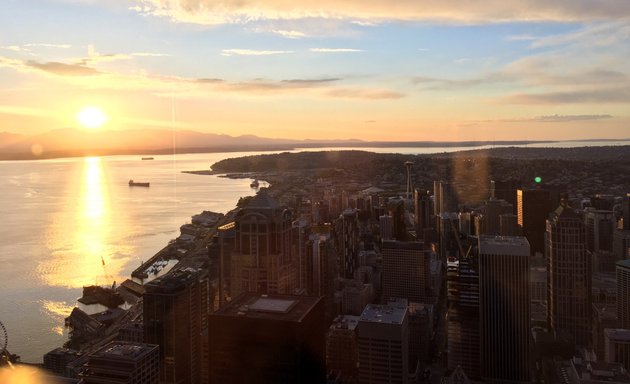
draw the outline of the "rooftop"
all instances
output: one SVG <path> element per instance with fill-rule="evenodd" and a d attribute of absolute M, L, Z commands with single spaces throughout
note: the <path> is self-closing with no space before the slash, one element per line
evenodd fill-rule
<path fill-rule="evenodd" d="M 630 259 L 626 259 L 617 262 L 617 266 L 624 268 L 630 268 Z"/>
<path fill-rule="evenodd" d="M 90 357 L 128 360 L 138 360 L 157 349 L 157 345 L 150 344 L 115 341 L 108 344 L 90 355 Z"/>
<path fill-rule="evenodd" d="M 330 327 L 330 329 L 347 329 L 351 331 L 355 330 L 359 320 L 359 316 L 345 315 L 337 316 Z"/>
<path fill-rule="evenodd" d="M 172 271 L 151 281 L 144 285 L 147 293 L 174 293 L 185 289 L 188 284 L 203 275 L 204 271 L 200 268 L 188 267 L 170 270 Z"/>
<path fill-rule="evenodd" d="M 359 320 L 361 322 L 383 323 L 398 324 L 402 324 L 407 312 L 407 308 L 396 307 L 387 305 L 368 304 L 364 309 Z"/>
<path fill-rule="evenodd" d="M 518 256 L 529 256 L 530 245 L 527 239 L 521 236 L 491 236 L 481 235 L 479 238 L 479 248 L 480 254 L 496 254 Z"/>
<path fill-rule="evenodd" d="M 615 341 L 630 342 L 630 330 L 626 329 L 610 329 L 606 328 L 604 332 L 607 338 L 608 338 Z"/>
<path fill-rule="evenodd" d="M 213 316 L 243 317 L 261 319 L 271 319 L 295 322 L 300 322 L 305 315 L 307 314 L 319 303 L 320 299 L 316 297 L 285 295 L 266 295 L 254 293 L 244 293 L 231 301 L 214 313 Z"/>

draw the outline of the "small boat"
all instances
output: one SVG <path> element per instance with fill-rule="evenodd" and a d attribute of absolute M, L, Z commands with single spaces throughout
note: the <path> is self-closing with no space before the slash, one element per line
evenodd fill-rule
<path fill-rule="evenodd" d="M 142 157 L 141 160 L 154 160 L 154 157 Z"/>
<path fill-rule="evenodd" d="M 136 186 L 139 187 L 149 187 L 150 185 L 150 183 L 148 182 L 134 182 L 132 178 L 128 183 L 130 187 Z"/>
<path fill-rule="evenodd" d="M 259 187 L 259 183 L 257 179 L 255 179 L 250 185 L 251 188 L 257 188 Z"/>

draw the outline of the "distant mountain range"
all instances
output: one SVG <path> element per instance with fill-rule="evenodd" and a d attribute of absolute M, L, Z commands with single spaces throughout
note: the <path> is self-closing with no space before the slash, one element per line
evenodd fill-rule
<path fill-rule="evenodd" d="M 297 145 L 312 146 L 314 142 L 307 140 L 302 141 L 298 140 L 265 138 L 252 135 L 233 136 L 221 134 L 204 133 L 192 131 L 170 131 L 154 129 L 118 131 L 91 131 L 72 129 L 59 129 L 37 135 L 29 136 L 5 132 L 0 132 L 0 159 L 27 159 L 95 155 L 130 154 L 148 153 L 146 154 L 201 152 L 209 151 L 238 150 L 291 149 Z M 317 145 L 325 145 L 343 143 L 352 146 L 361 141 L 351 139 L 343 141 L 329 141 L 323 140 L 317 141 Z"/>
<path fill-rule="evenodd" d="M 232 136 L 223 134 L 203 133 L 189 130 L 175 131 L 152 129 L 117 131 L 89 131 L 68 128 L 55 130 L 41 134 L 30 136 L 4 132 L 0 132 L 0 160 L 31 159 L 97 155 L 186 153 L 203 152 L 237 151 L 286 150 L 297 148 L 338 147 L 470 147 L 485 145 L 521 145 L 541 141 L 474 141 L 452 142 L 410 141 L 365 141 L 356 139 L 338 140 L 299 140 L 266 138 L 253 135 Z"/>

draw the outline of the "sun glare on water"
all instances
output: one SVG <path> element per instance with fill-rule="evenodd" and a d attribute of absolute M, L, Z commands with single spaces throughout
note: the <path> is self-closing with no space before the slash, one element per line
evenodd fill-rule
<path fill-rule="evenodd" d="M 79 123 L 86 128 L 91 129 L 96 129 L 100 127 L 107 122 L 108 118 L 104 111 L 101 108 L 93 106 L 87 106 L 77 113 L 76 117 Z"/>

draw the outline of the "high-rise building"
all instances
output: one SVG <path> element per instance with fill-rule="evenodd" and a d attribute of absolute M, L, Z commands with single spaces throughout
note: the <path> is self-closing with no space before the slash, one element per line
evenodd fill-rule
<path fill-rule="evenodd" d="M 625 367 L 630 367 L 630 329 L 604 329 L 605 339 L 605 351 L 604 358 L 607 363 L 620 363 Z"/>
<path fill-rule="evenodd" d="M 380 215 L 379 220 L 380 236 L 382 240 L 390 240 L 394 239 L 394 227 L 393 218 L 389 215 Z"/>
<path fill-rule="evenodd" d="M 334 237 L 340 265 L 340 273 L 343 278 L 353 278 L 355 269 L 358 267 L 358 256 L 360 240 L 358 213 L 357 209 L 346 209 L 335 222 L 334 227 Z"/>
<path fill-rule="evenodd" d="M 616 229 L 613 233 L 613 252 L 616 258 L 621 260 L 626 259 L 630 259 L 630 229 Z"/>
<path fill-rule="evenodd" d="M 459 260 L 449 260 L 447 264 L 447 292 L 448 306 L 447 327 L 448 370 L 455 370 L 459 365 L 472 378 L 480 378 L 480 355 L 479 324 L 479 275 L 476 259 L 467 258 Z"/>
<path fill-rule="evenodd" d="M 323 297 L 326 310 L 327 318 L 333 318 L 334 279 L 337 275 L 337 271 L 336 256 L 334 252 L 329 226 L 328 228 L 321 228 L 314 233 L 310 233 L 306 256 L 306 267 L 307 271 L 306 288 L 307 295 L 319 297 Z"/>
<path fill-rule="evenodd" d="M 82 374 L 84 384 L 156 384 L 160 383 L 159 376 L 159 348 L 157 345 L 138 343 L 116 341 L 108 344 L 89 355 L 88 361 Z"/>
<path fill-rule="evenodd" d="M 545 232 L 545 222 L 552 209 L 550 193 L 548 190 L 537 189 L 531 190 L 517 189 L 517 209 L 518 223 L 523 236 L 525 236 L 530 244 L 530 248 L 532 255 L 537 252 L 544 253 L 545 249 L 545 244 L 544 240 Z"/>
<path fill-rule="evenodd" d="M 409 302 L 408 305 L 409 331 L 409 350 L 410 370 L 413 371 L 414 364 L 425 364 L 428 362 L 429 350 L 431 343 L 433 329 L 434 307 L 432 304 Z"/>
<path fill-rule="evenodd" d="M 630 259 L 617 262 L 616 269 L 617 291 L 617 308 L 618 328 L 630 329 Z"/>
<path fill-rule="evenodd" d="M 485 202 L 485 204 L 482 208 L 484 211 L 480 233 L 487 235 L 499 235 L 501 230 L 500 221 L 500 216 L 504 214 L 510 214 L 513 209 L 511 205 L 505 201 L 492 198 Z"/>
<path fill-rule="evenodd" d="M 530 251 L 527 239 L 523 237 L 507 237 L 479 236 L 479 290 L 481 373 L 483 377 L 493 381 L 528 382 L 530 378 L 530 325 L 529 284 L 528 280 Z"/>
<path fill-rule="evenodd" d="M 159 345 L 160 371 L 160 383 L 200 383 L 204 381 L 203 374 L 203 345 L 202 334 L 207 330 L 209 307 L 209 284 L 206 270 L 199 268 L 183 267 L 172 271 L 145 284 L 146 291 L 143 297 L 143 317 L 145 342 Z"/>
<path fill-rule="evenodd" d="M 407 311 L 406 305 L 395 306 L 368 304 L 359 318 L 357 329 L 359 352 L 359 384 L 408 383 L 408 375 L 409 331 Z"/>
<path fill-rule="evenodd" d="M 507 181 L 493 180 L 493 185 L 491 184 L 491 190 L 494 189 L 494 194 L 490 194 L 497 199 L 501 199 L 507 202 L 512 205 L 513 209 L 511 213 L 517 215 L 517 182 L 513 181 Z"/>
<path fill-rule="evenodd" d="M 432 214 L 432 201 L 429 192 L 425 190 L 415 189 L 414 194 L 414 205 L 415 221 L 416 231 L 419 237 L 422 237 L 424 230 L 433 227 L 431 218 Z"/>
<path fill-rule="evenodd" d="M 630 193 L 627 193 L 623 198 L 622 205 L 623 227 L 624 230 L 630 230 Z"/>
<path fill-rule="evenodd" d="M 563 201 L 557 209 L 551 213 L 547 221 L 546 240 L 546 251 L 548 282 L 548 325 L 551 330 L 556 331 L 565 330 L 573 337 L 576 344 L 582 346 L 587 346 L 591 344 L 591 308 L 592 267 L 590 256 L 586 249 L 586 230 L 583 220 L 580 215 Z"/>
<path fill-rule="evenodd" d="M 244 293 L 210 315 L 210 327 L 213 331 L 209 333 L 210 355 L 209 370 L 212 383 L 321 383 L 325 381 L 325 340 L 326 324 L 324 320 L 324 303 L 320 298 L 288 295 L 264 295 L 252 293 Z"/>
<path fill-rule="evenodd" d="M 431 251 L 424 249 L 424 243 L 418 242 L 383 241 L 382 249 L 383 277 L 383 298 L 388 299 L 394 297 L 406 299 L 415 302 L 427 302 L 428 292 L 430 288 L 430 255 Z"/>
<path fill-rule="evenodd" d="M 292 293 L 298 283 L 297 268 L 292 249 L 292 213 L 285 207 L 281 206 L 267 193 L 266 189 L 261 189 L 248 205 L 237 213 L 235 220 L 235 226 L 236 234 L 234 248 L 231 255 L 231 294 L 233 298 L 243 292 L 274 293 Z"/>
<path fill-rule="evenodd" d="M 519 234 L 518 217 L 513 214 L 501 214 L 499 217 L 499 232 L 501 236 L 518 236 Z"/>
<path fill-rule="evenodd" d="M 358 316 L 352 316 L 346 315 L 337 317 L 329 328 L 326 337 L 326 366 L 327 370 L 341 374 L 343 378 L 355 383 L 358 376 L 358 344 L 356 330 L 359 318 Z"/>
<path fill-rule="evenodd" d="M 615 226 L 615 219 L 613 211 L 587 209 L 585 213 L 585 221 L 587 237 L 587 249 L 592 252 L 606 251 L 611 252 L 613 243 L 613 234 Z"/>

